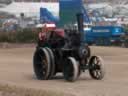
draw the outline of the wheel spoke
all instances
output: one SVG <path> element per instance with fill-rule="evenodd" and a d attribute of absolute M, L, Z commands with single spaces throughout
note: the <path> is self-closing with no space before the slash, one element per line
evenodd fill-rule
<path fill-rule="evenodd" d="M 96 77 L 97 76 L 97 72 L 95 70 L 94 72 L 94 76 Z"/>
<path fill-rule="evenodd" d="M 96 70 L 96 76 L 98 79 L 99 75 L 100 75 L 98 70 Z"/>
<path fill-rule="evenodd" d="M 99 59 L 97 59 L 97 63 L 95 64 L 100 65 L 102 65 L 99 63 L 101 63 Z"/>
<path fill-rule="evenodd" d="M 94 64 L 97 64 L 97 58 L 94 58 Z"/>
<path fill-rule="evenodd" d="M 39 52 L 39 57 L 42 58 L 43 58 L 42 54 L 40 53 Z"/>

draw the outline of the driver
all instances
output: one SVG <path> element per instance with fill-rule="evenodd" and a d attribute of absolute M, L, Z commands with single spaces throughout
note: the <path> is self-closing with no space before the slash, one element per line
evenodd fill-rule
<path fill-rule="evenodd" d="M 46 40 L 46 35 L 47 31 L 46 24 L 41 24 L 36 27 L 39 29 L 38 38 L 38 46 L 43 46 L 43 45 Z"/>
<path fill-rule="evenodd" d="M 46 39 L 46 35 L 47 31 L 46 24 L 43 24 L 42 26 L 42 30 L 39 32 L 38 36 L 40 41 L 44 42 Z"/>

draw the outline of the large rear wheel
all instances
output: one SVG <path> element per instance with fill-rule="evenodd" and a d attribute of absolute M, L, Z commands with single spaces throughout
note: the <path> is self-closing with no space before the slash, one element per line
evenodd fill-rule
<path fill-rule="evenodd" d="M 33 65 L 35 74 L 37 78 L 37 79 L 41 80 L 45 80 L 49 79 L 50 69 L 51 65 L 50 64 L 50 56 L 48 52 L 45 48 L 40 48 L 36 50 L 34 54 L 33 61 Z"/>

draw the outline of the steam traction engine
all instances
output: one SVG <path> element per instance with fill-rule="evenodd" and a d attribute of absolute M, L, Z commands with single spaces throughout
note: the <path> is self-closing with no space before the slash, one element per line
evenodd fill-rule
<path fill-rule="evenodd" d="M 65 31 L 57 30 L 53 30 L 49 33 L 51 33 L 45 42 L 44 41 L 42 46 L 40 46 L 38 45 L 34 54 L 33 61 L 33 65 L 35 74 L 38 80 L 47 80 L 51 78 L 57 74 L 55 73 L 61 72 L 63 73 L 64 79 L 65 79 L 72 82 L 76 80 L 80 75 L 82 71 L 89 70 L 89 72 L 92 78 L 99 80 L 101 80 L 104 76 L 104 65 L 102 61 L 101 57 L 97 56 L 91 56 L 91 52 L 89 47 L 84 43 L 83 30 L 83 14 L 79 13 L 81 14 L 77 14 L 78 29 L 71 28 L 63 30 Z"/>

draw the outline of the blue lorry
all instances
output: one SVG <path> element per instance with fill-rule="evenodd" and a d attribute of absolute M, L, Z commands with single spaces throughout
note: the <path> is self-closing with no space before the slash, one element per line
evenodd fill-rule
<path fill-rule="evenodd" d="M 104 45 L 111 45 L 116 43 L 120 44 L 118 43 L 121 43 L 121 38 L 120 40 L 121 37 L 124 33 L 124 31 L 122 27 L 120 26 L 101 26 L 103 27 L 99 26 L 92 26 L 90 31 L 86 31 L 85 34 L 86 41 L 85 39 L 85 41 L 89 44 Z"/>

